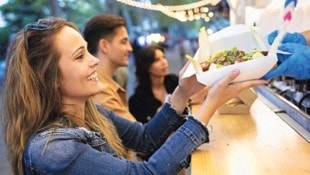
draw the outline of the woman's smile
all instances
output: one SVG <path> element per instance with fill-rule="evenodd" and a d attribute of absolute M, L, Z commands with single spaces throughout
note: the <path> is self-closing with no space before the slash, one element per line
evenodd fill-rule
<path fill-rule="evenodd" d="M 98 81 L 99 80 L 97 74 L 96 70 L 94 73 L 90 74 L 87 78 L 88 81 Z"/>

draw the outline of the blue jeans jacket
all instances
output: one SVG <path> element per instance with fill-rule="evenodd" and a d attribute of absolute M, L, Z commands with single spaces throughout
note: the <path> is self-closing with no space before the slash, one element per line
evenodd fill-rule
<path fill-rule="evenodd" d="M 125 146 L 138 151 L 153 154 L 147 161 L 130 161 L 117 156 L 109 146 L 104 138 L 99 133 L 81 128 L 62 128 L 54 130 L 48 130 L 36 134 L 29 139 L 24 152 L 23 163 L 25 174 L 29 175 L 40 174 L 96 175 L 100 174 L 109 175 L 124 175 L 143 174 L 170 175 L 177 174 L 181 168 L 188 166 L 190 161 L 190 155 L 195 148 L 208 141 L 208 131 L 203 125 L 192 117 L 185 119 L 177 114 L 170 104 L 166 103 L 158 114 L 146 125 L 137 122 L 133 123 L 114 114 L 101 107 L 99 110 L 113 122 Z M 175 132 L 171 137 L 168 136 Z"/>

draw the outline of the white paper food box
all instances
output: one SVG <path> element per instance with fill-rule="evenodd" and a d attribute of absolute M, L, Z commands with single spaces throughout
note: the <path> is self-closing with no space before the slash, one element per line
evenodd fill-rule
<path fill-rule="evenodd" d="M 239 69 L 241 73 L 233 82 L 237 82 L 254 79 L 259 79 L 264 75 L 275 65 L 277 61 L 277 57 L 276 53 L 272 54 L 268 54 L 267 56 L 258 58 L 240 63 L 219 68 L 214 70 L 210 70 L 203 72 L 197 73 L 196 72 L 192 63 L 189 65 L 182 77 L 188 77 L 194 74 L 196 74 L 197 80 L 202 83 L 209 86 L 213 85 L 224 77 L 230 72 L 235 69 Z M 228 27 L 209 36 L 210 48 L 210 53 L 211 55 L 217 51 L 222 50 L 229 50 L 234 47 L 244 51 L 247 53 L 255 49 L 260 49 L 267 50 L 269 47 L 267 40 L 267 34 L 258 28 L 255 28 L 255 30 L 258 35 L 263 41 L 266 48 L 261 48 L 262 46 L 258 43 L 253 34 L 250 26 L 244 25 L 234 25 Z M 209 49 L 207 48 L 199 48 L 195 54 L 194 59 L 197 60 L 198 58 L 198 53 L 199 49 Z"/>

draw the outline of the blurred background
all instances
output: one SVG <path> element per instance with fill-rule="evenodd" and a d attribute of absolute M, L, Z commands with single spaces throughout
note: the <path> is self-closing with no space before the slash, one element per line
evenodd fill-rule
<path fill-rule="evenodd" d="M 172 46 L 181 39 L 195 40 L 197 37 L 197 30 L 203 26 L 208 26 L 209 32 L 214 32 L 223 28 L 229 25 L 229 8 L 226 0 L 222 0 L 215 4 L 205 3 L 201 6 L 196 7 L 192 0 L 167 1 L 163 0 L 141 0 L 140 2 L 145 4 L 141 7 L 131 5 L 132 1 L 100 0 L 85 0 L 81 1 L 71 0 L 2 0 L 0 3 L 0 41 L 1 45 L 0 50 L 0 58 L 3 59 L 5 54 L 6 48 L 9 41 L 14 36 L 17 31 L 21 29 L 27 24 L 38 20 L 47 16 L 59 16 L 64 18 L 77 24 L 81 30 L 88 19 L 97 14 L 104 13 L 108 13 L 121 15 L 127 20 L 129 35 L 132 40 L 138 39 L 140 45 L 146 42 L 163 42 L 168 47 Z M 166 6 L 190 4 L 186 7 L 177 13 L 185 13 L 189 17 L 184 20 L 179 20 L 173 17 L 168 16 L 156 9 L 156 4 L 162 4 Z M 154 4 L 151 11 L 145 7 L 147 4 Z"/>
<path fill-rule="evenodd" d="M 82 31 L 85 23 L 93 16 L 102 13 L 107 13 L 121 15 L 126 19 L 128 32 L 133 45 L 137 47 L 154 42 L 159 43 L 167 49 L 179 49 L 177 46 L 186 47 L 187 53 L 192 54 L 195 50 L 197 46 L 197 35 L 200 27 L 207 26 L 209 34 L 217 31 L 229 25 L 229 8 L 226 0 L 201 1 L 185 0 L 172 1 L 158 0 L 140 0 L 138 1 L 126 0 L 44 0 L 0 0 L 0 81 L 3 82 L 5 62 L 5 54 L 9 41 L 15 36 L 16 32 L 23 28 L 26 24 L 34 22 L 41 18 L 49 16 L 57 16 L 62 17 L 77 24 Z M 168 10 L 159 10 L 159 3 L 163 7 Z M 137 5 L 136 6 L 135 2 L 141 3 Z M 183 15 L 182 19 L 178 17 Z"/>

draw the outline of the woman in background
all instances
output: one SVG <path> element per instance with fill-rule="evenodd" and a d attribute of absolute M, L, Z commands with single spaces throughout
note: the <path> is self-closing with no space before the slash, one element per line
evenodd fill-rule
<path fill-rule="evenodd" d="M 129 99 L 129 110 L 137 120 L 143 123 L 146 123 L 152 119 L 155 114 L 159 111 L 161 107 L 164 103 L 167 94 L 171 94 L 178 85 L 179 78 L 174 74 L 169 73 L 169 68 L 168 61 L 165 56 L 165 52 L 163 48 L 159 46 L 155 45 L 150 45 L 141 49 L 136 58 L 136 68 L 137 86 L 133 95 Z M 206 95 L 209 88 L 206 87 L 198 93 L 190 97 L 192 103 L 201 103 Z"/>
<path fill-rule="evenodd" d="M 140 50 L 136 57 L 136 70 L 137 86 L 133 95 L 129 99 L 129 110 L 137 120 L 143 123 L 147 123 L 157 112 L 160 108 L 164 102 L 167 94 L 171 94 L 178 85 L 178 77 L 173 74 L 169 74 L 169 67 L 167 59 L 166 59 L 164 50 L 162 47 L 154 45 L 150 45 L 145 47 Z"/>

